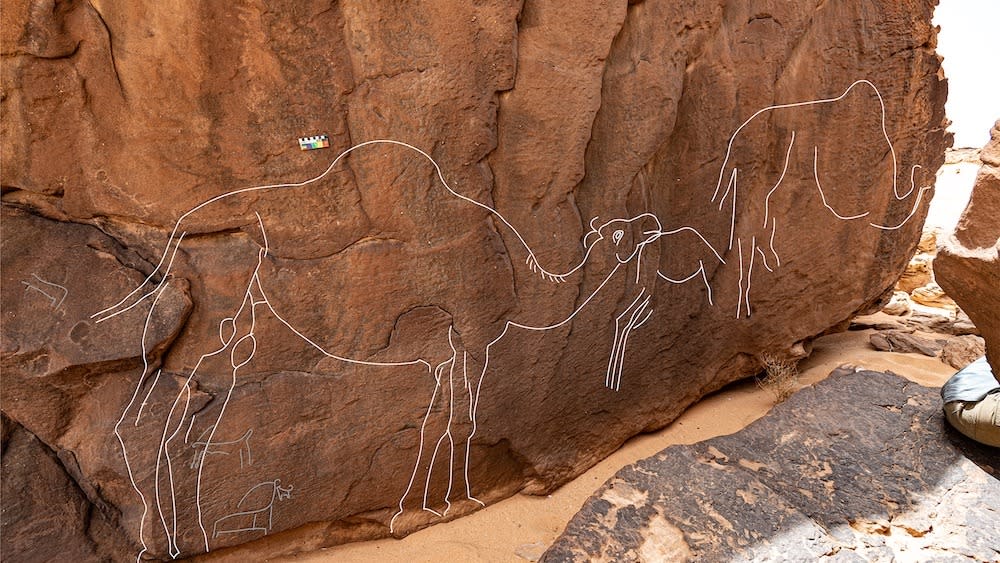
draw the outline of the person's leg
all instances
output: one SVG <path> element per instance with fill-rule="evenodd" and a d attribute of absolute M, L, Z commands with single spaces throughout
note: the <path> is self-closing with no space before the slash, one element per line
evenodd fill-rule
<path fill-rule="evenodd" d="M 981 443 L 1000 448 L 1000 393 L 994 393 L 986 396 L 983 400 L 976 402 L 953 401 L 944 405 L 945 415 L 950 424 L 966 436 Z"/>

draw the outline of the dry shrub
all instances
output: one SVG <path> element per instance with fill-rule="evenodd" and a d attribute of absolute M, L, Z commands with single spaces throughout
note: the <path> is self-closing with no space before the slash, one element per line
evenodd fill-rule
<path fill-rule="evenodd" d="M 763 366 L 763 373 L 756 377 L 756 382 L 760 388 L 769 392 L 773 395 L 776 403 L 781 403 L 791 396 L 799 387 L 799 373 L 797 367 L 797 360 L 781 357 L 774 354 L 766 353 L 759 356 Z"/>

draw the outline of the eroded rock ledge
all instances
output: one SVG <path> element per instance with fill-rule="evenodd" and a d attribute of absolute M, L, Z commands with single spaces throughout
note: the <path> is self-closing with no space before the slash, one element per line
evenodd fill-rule
<path fill-rule="evenodd" d="M 542 562 L 587 561 L 883 561 L 903 558 L 992 561 L 1000 555 L 995 539 L 1000 536 L 1000 467 L 995 449 L 968 440 L 950 428 L 942 416 L 939 390 L 923 387 L 892 374 L 841 368 L 815 386 L 804 389 L 740 432 L 687 446 L 674 446 L 622 470 L 594 494 L 543 557 Z"/>

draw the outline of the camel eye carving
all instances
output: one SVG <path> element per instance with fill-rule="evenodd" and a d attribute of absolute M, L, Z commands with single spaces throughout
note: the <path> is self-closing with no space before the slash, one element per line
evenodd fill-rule
<path fill-rule="evenodd" d="M 624 233 L 624 231 L 619 229 L 619 230 L 614 231 L 612 238 L 615 244 L 619 244 L 623 237 Z"/>

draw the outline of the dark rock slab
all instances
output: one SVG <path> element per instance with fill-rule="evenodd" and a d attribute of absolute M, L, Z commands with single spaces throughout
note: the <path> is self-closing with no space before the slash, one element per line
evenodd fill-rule
<path fill-rule="evenodd" d="M 923 387 L 892 374 L 839 368 L 826 380 L 800 392 L 739 433 L 685 446 L 675 446 L 620 471 L 586 503 L 541 561 L 818 561 L 886 561 L 895 559 L 933 561 L 994 561 L 1000 557 L 1000 451 L 957 438 L 944 423 L 937 389 Z"/>

